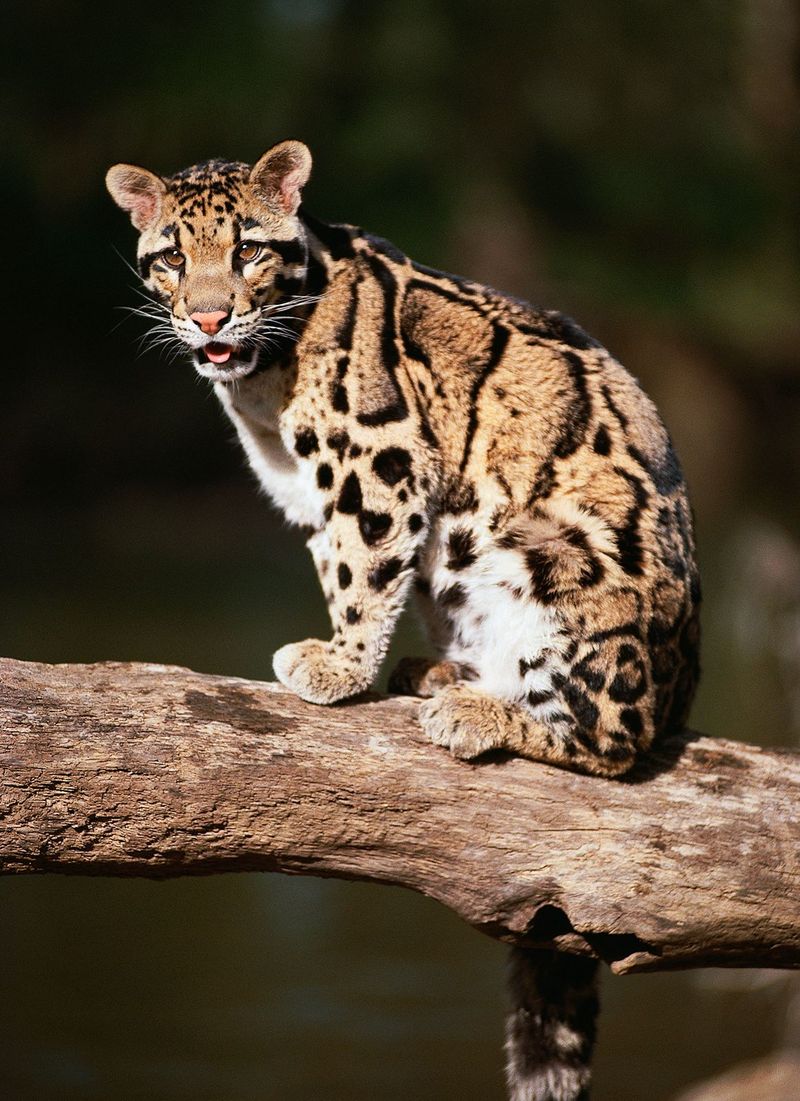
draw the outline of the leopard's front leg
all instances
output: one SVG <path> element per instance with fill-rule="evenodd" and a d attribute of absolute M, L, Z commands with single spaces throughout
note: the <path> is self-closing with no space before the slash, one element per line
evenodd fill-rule
<path fill-rule="evenodd" d="M 335 432 L 318 443 L 318 450 L 303 459 L 316 465 L 316 483 L 325 497 L 325 524 L 308 542 L 328 605 L 333 631 L 331 641 L 312 639 L 287 645 L 276 652 L 272 662 L 279 681 L 310 703 L 327 704 L 358 694 L 371 686 L 385 656 L 398 615 L 402 609 L 417 563 L 417 553 L 425 538 L 427 526 L 425 500 L 415 476 L 410 451 L 398 446 L 375 448 L 366 456 L 358 446 L 344 451 Z"/>

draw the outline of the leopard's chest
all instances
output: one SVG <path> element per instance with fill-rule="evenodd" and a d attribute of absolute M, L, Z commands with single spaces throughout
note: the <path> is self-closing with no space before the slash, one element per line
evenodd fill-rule
<path fill-rule="evenodd" d="M 280 434 L 262 432 L 257 435 L 255 449 L 246 448 L 250 464 L 262 487 L 281 510 L 290 523 L 317 529 L 323 525 L 325 499 L 317 484 L 314 465 L 298 461 L 286 448 Z"/>
<path fill-rule="evenodd" d="M 287 432 L 285 417 L 278 415 L 275 402 L 266 400 L 257 392 L 252 394 L 232 392 L 225 387 L 217 387 L 217 393 L 227 414 L 235 426 L 249 463 L 261 486 L 290 523 L 317 529 L 323 525 L 325 498 L 317 483 L 315 464 L 303 461 L 290 446 L 291 429 Z"/>

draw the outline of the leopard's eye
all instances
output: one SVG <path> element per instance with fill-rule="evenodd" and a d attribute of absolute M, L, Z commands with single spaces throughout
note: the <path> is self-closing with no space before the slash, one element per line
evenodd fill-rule
<path fill-rule="evenodd" d="M 236 254 L 238 260 L 243 263 L 249 263 L 257 259 L 262 250 L 262 245 L 252 242 L 243 242 L 237 247 Z"/>
<path fill-rule="evenodd" d="M 184 255 L 178 248 L 168 248 L 161 253 L 161 258 L 171 269 L 181 269 L 186 261 Z"/>

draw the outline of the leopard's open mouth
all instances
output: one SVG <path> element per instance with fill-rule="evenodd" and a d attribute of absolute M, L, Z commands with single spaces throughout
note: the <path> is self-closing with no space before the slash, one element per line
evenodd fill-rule
<path fill-rule="evenodd" d="M 196 369 L 202 376 L 215 381 L 231 381 L 245 377 L 255 370 L 258 357 L 257 349 L 247 349 L 242 346 L 230 344 L 219 341 L 213 341 L 194 351 L 194 360 Z"/>
<path fill-rule="evenodd" d="M 219 365 L 228 362 L 238 350 L 235 345 L 214 341 L 204 346 L 201 350 L 202 353 L 209 362 Z"/>

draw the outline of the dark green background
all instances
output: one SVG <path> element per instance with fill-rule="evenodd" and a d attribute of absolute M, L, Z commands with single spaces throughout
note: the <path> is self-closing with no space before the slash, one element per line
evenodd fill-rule
<path fill-rule="evenodd" d="M 796 9 L 790 2 L 641 0 L 503 2 L 280 0 L 122 5 L 14 0 L 4 6 L 2 196 L 6 310 L 0 396 L 0 508 L 3 519 L 0 652 L 46 661 L 147 659 L 266 679 L 278 644 L 325 631 L 324 608 L 298 537 L 283 530 L 257 492 L 212 395 L 187 366 L 137 352 L 140 323 L 115 307 L 138 302 L 121 255 L 132 260 L 135 235 L 103 191 L 104 169 L 121 159 L 167 173 L 214 154 L 252 161 L 278 138 L 302 137 L 316 156 L 306 204 L 322 218 L 362 223 L 427 264 L 458 271 L 576 316 L 638 375 L 660 404 L 684 459 L 696 507 L 705 585 L 705 678 L 693 721 L 706 732 L 770 744 L 794 744 L 800 728 L 800 518 L 798 514 L 800 104 Z M 58 1099 L 500 1099 L 503 950 L 427 900 L 397 890 L 267 875 L 158 883 L 50 878 L 0 881 L 0 1097 Z M 608 981 L 597 1072 L 597 1101 L 663 1101 L 681 1086 L 774 1044 L 781 1034 L 784 985 L 721 984 L 710 973 Z M 418 647 L 411 619 L 402 628 L 398 652 Z"/>

